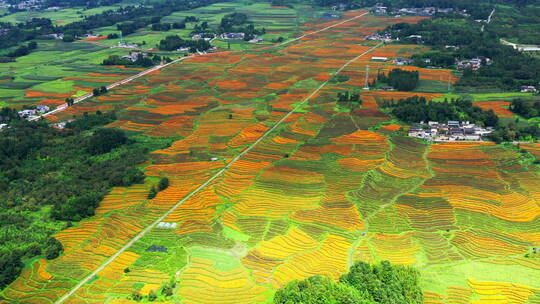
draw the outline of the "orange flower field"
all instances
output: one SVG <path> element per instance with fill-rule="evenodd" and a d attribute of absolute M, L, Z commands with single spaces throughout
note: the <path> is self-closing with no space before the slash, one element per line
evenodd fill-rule
<path fill-rule="evenodd" d="M 275 291 L 292 280 L 323 274 L 337 280 L 356 261 L 378 262 L 386 259 L 395 264 L 410 265 L 418 269 L 426 303 L 535 303 L 540 299 L 539 256 L 530 256 L 533 246 L 540 247 L 540 179 L 531 162 L 513 147 L 480 142 L 430 143 L 406 136 L 403 126 L 377 105 L 383 100 L 404 98 L 416 95 L 430 99 L 444 95 L 424 92 L 362 91 L 366 63 L 371 67 L 370 80 L 375 79 L 378 69 L 393 69 L 392 62 L 376 63 L 368 61 L 373 56 L 401 57 L 419 51 L 416 45 L 387 44 L 353 60 L 378 43 L 361 37 L 399 22 L 418 22 L 424 18 L 405 17 L 399 18 L 367 15 L 284 45 L 241 52 L 226 52 L 192 57 L 117 88 L 91 101 L 78 103 L 50 119 L 60 122 L 86 112 L 115 110 L 119 119 L 109 125 L 149 138 L 169 138 L 171 144 L 149 153 L 149 161 L 140 166 L 147 176 L 145 183 L 112 189 L 93 215 L 54 235 L 65 247 L 59 259 L 30 261 L 20 276 L 0 294 L 9 302 L 52 304 L 103 265 L 98 274 L 73 293 L 66 303 L 137 303 L 130 298 L 134 292 L 146 296 L 172 281 L 177 285 L 164 303 L 270 303 Z M 362 106 L 354 109 L 339 108 L 336 94 L 347 91 L 361 91 Z M 457 81 L 449 70 L 419 69 L 421 78 L 440 82 Z M 324 28 L 342 20 L 315 20 L 300 26 L 304 34 Z M 149 200 L 148 193 L 159 177 L 169 177 L 170 186 Z M 481 102 L 477 104 L 505 118 L 505 105 L 500 102 Z M 28 90 L 26 95 L 47 99 L 64 97 Z M 520 147 L 539 157 L 539 144 L 525 144 Z M 109 263 L 105 261 L 138 235 L 136 241 Z M 89 73 L 87 77 L 114 79 L 118 73 Z M 350 76 L 348 81 L 338 82 L 331 77 L 347 63 L 340 73 Z M 342 18 L 352 18 L 366 11 L 346 12 Z"/>

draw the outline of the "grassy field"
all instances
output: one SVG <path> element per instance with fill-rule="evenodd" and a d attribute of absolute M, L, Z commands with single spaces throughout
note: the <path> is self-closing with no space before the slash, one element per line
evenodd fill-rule
<path fill-rule="evenodd" d="M 114 6 L 106 7 L 102 7 L 90 9 L 86 9 L 82 7 L 76 8 L 66 8 L 54 11 L 55 10 L 47 11 L 39 11 L 19 12 L 8 15 L 0 18 L 0 22 L 8 22 L 12 23 L 25 22 L 34 18 L 48 18 L 58 25 L 71 23 L 76 21 L 80 21 L 85 15 L 89 15 L 98 14 L 104 11 L 109 9 L 113 9 L 118 8 Z"/>
<path fill-rule="evenodd" d="M 133 0 L 128 1 L 124 1 L 119 4 L 112 6 L 102 6 L 95 8 L 88 9 L 84 7 L 63 8 L 56 10 L 30 11 L 17 12 L 1 17 L 0 18 L 0 22 L 6 22 L 15 23 L 24 22 L 32 19 L 33 18 L 49 18 L 54 24 L 59 25 L 66 24 L 82 20 L 83 17 L 101 13 L 107 10 L 114 10 L 127 5 L 132 5 L 141 3 L 141 1 Z"/>
<path fill-rule="evenodd" d="M 531 157 L 512 146 L 477 143 L 429 144 L 404 136 L 397 121 L 378 110 L 378 101 L 418 95 L 443 99 L 443 83 L 454 75 L 448 70 L 418 69 L 422 80 L 419 92 L 362 91 L 362 107 L 348 111 L 336 111 L 337 93 L 356 90 L 363 86 L 366 65 L 370 65 L 370 82 L 376 78 L 378 70 L 394 69 L 392 63 L 370 62 L 371 56 L 397 57 L 417 52 L 418 45 L 384 45 L 350 63 L 342 72 L 350 77 L 346 82 L 327 81 L 344 65 L 376 44 L 361 37 L 397 22 L 418 22 L 420 18 L 391 18 L 367 16 L 280 48 L 195 57 L 116 89 L 89 102 L 79 103 L 50 120 L 61 121 L 83 112 L 116 109 L 119 119 L 110 126 L 162 139 L 182 136 L 169 147 L 152 153 L 144 169 L 148 178 L 145 184 L 115 188 L 101 203 L 95 215 L 55 235 L 64 244 L 65 254 L 52 261 L 38 260 L 27 266 L 20 277 L 0 294 L 9 301 L 53 303 L 158 217 L 182 200 L 182 204 L 162 221 L 175 224 L 169 228 L 154 228 L 69 298 L 76 303 L 133 303 L 132 294 L 157 293 L 160 302 L 207 303 L 269 303 L 275 290 L 292 280 L 320 274 L 337 279 L 354 261 L 383 261 L 414 266 L 421 272 L 421 281 L 427 303 L 533 303 L 539 298 L 538 257 L 531 249 L 540 245 L 540 209 L 538 204 L 540 181 Z M 236 162 L 229 163 L 310 95 L 310 99 Z M 148 201 L 148 191 L 162 175 L 169 177 L 170 187 Z M 188 199 L 183 198 L 228 164 L 227 171 Z M 298 27 L 304 32 L 327 26 L 332 20 L 317 19 Z M 177 284 L 171 297 L 160 292 L 171 280 Z M 349 12 L 347 18 L 362 12 Z"/>
<path fill-rule="evenodd" d="M 14 106 L 28 104 L 42 103 L 54 105 L 62 102 L 65 97 L 80 94 L 80 91 L 87 91 L 99 86 L 108 84 L 134 74 L 138 70 L 122 69 L 115 67 L 106 67 L 99 64 L 111 54 L 123 55 L 127 54 L 127 50 L 105 48 L 86 43 L 67 43 L 51 40 L 38 40 L 39 48 L 31 54 L 18 58 L 16 62 L 0 64 L 0 74 L 7 77 L 0 84 L 0 94 L 5 105 Z"/>
<path fill-rule="evenodd" d="M 204 7 L 184 12 L 176 12 L 163 18 L 161 22 L 166 23 L 182 22 L 186 16 L 194 16 L 200 19 L 201 22 L 206 21 L 210 27 L 217 28 L 222 18 L 226 15 L 235 12 L 239 12 L 247 14 L 257 27 L 264 27 L 268 32 L 260 38 L 264 40 L 263 44 L 267 44 L 274 39 L 281 37 L 288 39 L 295 37 L 299 31 L 298 25 L 309 19 L 320 16 L 324 11 L 320 9 L 306 8 L 299 10 L 288 8 L 276 7 L 272 7 L 267 3 L 254 3 L 246 5 L 240 5 L 232 2 L 230 3 L 219 3 Z M 159 41 L 169 35 L 178 35 L 184 38 L 190 38 L 189 34 L 193 31 L 194 23 L 188 23 L 186 29 L 180 30 L 172 30 L 165 32 L 155 32 L 148 29 L 143 29 L 134 34 L 124 37 L 125 41 L 132 43 L 142 44 L 143 42 L 149 47 L 155 47 Z M 240 50 L 253 47 L 253 45 L 243 41 L 229 40 L 231 49 L 236 50 Z M 115 27 L 108 27 L 95 30 L 94 33 L 104 35 L 111 33 L 118 33 Z M 213 44 L 221 48 L 228 48 L 229 44 L 225 41 L 217 39 Z M 104 40 L 99 43 L 110 46 L 118 44 L 119 39 Z"/>

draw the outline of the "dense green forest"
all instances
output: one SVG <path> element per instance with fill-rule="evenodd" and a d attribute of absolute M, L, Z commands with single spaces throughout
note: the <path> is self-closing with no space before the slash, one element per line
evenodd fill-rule
<path fill-rule="evenodd" d="M 384 261 L 379 264 L 373 265 L 363 262 L 359 262 L 352 266 L 348 273 L 342 276 L 337 283 L 328 277 L 318 276 L 311 277 L 301 281 L 296 280 L 276 292 L 274 299 L 275 304 L 291 304 L 295 303 L 312 304 L 326 303 L 337 304 L 418 304 L 423 303 L 423 296 L 419 284 L 419 274 L 414 268 L 398 265 L 391 265 L 388 261 Z"/>
<path fill-rule="evenodd" d="M 393 69 L 387 74 L 379 73 L 377 79 L 379 81 L 390 85 L 399 91 L 410 91 L 414 90 L 417 86 L 419 82 L 419 71 L 408 71 L 404 70 L 397 68 L 399 69 Z"/>
<path fill-rule="evenodd" d="M 146 160 L 148 151 L 160 148 L 165 144 L 159 140 L 146 141 L 145 136 L 128 134 L 121 130 L 101 127 L 115 120 L 115 113 L 86 115 L 70 123 L 62 130 L 50 126 L 44 121 L 30 122 L 15 118 L 13 110 L 1 109 L 0 114 L 1 119 L 10 122 L 10 127 L 0 132 L 0 245 L 0 289 L 12 281 L 18 274 L 25 260 L 38 256 L 49 258 L 56 258 L 62 249 L 60 243 L 51 237 L 52 234 L 81 219 L 92 215 L 101 200 L 113 186 L 126 186 L 144 181 L 144 174 L 136 166 Z"/>
<path fill-rule="evenodd" d="M 457 89 L 477 88 L 515 90 L 519 89 L 523 85 L 537 85 L 540 81 L 540 59 L 530 56 L 500 43 L 501 33 L 497 31 L 498 27 L 486 26 L 482 33 L 480 24 L 462 16 L 442 16 L 425 20 L 417 24 L 411 24 L 401 23 L 394 25 L 389 28 L 394 38 L 398 38 L 405 43 L 419 43 L 417 38 L 407 38 L 413 35 L 420 35 L 422 43 L 431 46 L 434 50 L 421 54 L 415 55 L 415 64 L 422 66 L 454 67 L 456 61 L 475 58 L 484 58 L 481 68 L 477 70 L 465 69 L 463 75 L 457 84 Z M 485 58 L 491 59 L 488 64 Z M 428 63 L 423 59 L 431 59 Z"/>
<path fill-rule="evenodd" d="M 518 43 L 525 44 L 531 44 L 540 45 L 540 7 L 536 6 L 518 7 L 498 6 L 495 13 L 492 21 L 488 26 L 489 30 L 496 33 L 507 40 Z"/>
<path fill-rule="evenodd" d="M 461 99 L 453 99 L 440 102 L 429 101 L 424 97 L 413 96 L 405 99 L 396 100 L 385 100 L 380 104 L 382 108 L 390 109 L 391 114 L 405 122 L 412 123 L 418 123 L 422 121 L 434 121 L 445 122 L 450 120 L 469 121 L 481 126 L 490 126 L 494 127 L 498 126 L 499 120 L 497 116 L 492 110 L 484 111 L 481 108 L 474 106 L 470 100 Z"/>

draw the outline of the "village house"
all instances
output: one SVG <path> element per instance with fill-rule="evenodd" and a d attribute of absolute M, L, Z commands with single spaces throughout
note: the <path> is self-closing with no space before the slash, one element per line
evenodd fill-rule
<path fill-rule="evenodd" d="M 134 52 L 127 55 L 122 56 L 122 58 L 127 59 L 133 62 L 137 61 L 139 58 L 140 57 L 146 57 L 147 55 L 146 53 L 138 52 Z"/>
<path fill-rule="evenodd" d="M 88 33 L 82 36 L 85 38 L 89 38 L 91 39 L 93 38 L 97 38 L 101 36 L 97 34 Z"/>
<path fill-rule="evenodd" d="M 457 67 L 460 69 L 469 68 L 469 67 L 473 70 L 477 70 L 481 68 L 482 65 L 485 61 L 485 65 L 491 65 L 492 63 L 490 58 L 482 57 L 478 57 L 472 59 L 460 61 L 457 62 Z"/>
<path fill-rule="evenodd" d="M 191 36 L 191 38 L 195 40 L 204 39 L 205 41 L 209 41 L 215 38 L 215 35 L 212 33 L 198 33 Z"/>
<path fill-rule="evenodd" d="M 50 109 L 50 107 L 45 105 L 38 105 L 35 107 L 37 112 L 40 113 L 45 113 L 49 111 Z"/>
<path fill-rule="evenodd" d="M 138 45 L 133 43 L 124 43 L 120 41 L 119 41 L 117 46 L 115 47 L 124 48 L 138 48 Z"/>
<path fill-rule="evenodd" d="M 6 129 L 8 126 L 8 124 L 3 123 L 1 124 L 0 125 L 0 130 Z"/>
<path fill-rule="evenodd" d="M 244 33 L 223 33 L 220 37 L 223 39 L 244 39 L 245 35 Z"/>
<path fill-rule="evenodd" d="M 263 39 L 258 37 L 256 37 L 248 41 L 251 43 L 258 43 L 263 42 Z"/>
<path fill-rule="evenodd" d="M 73 120 L 75 119 L 71 119 L 69 120 L 56 123 L 53 124 L 53 127 L 60 129 L 65 129 L 68 123 L 75 121 Z"/>
<path fill-rule="evenodd" d="M 334 19 L 339 18 L 339 15 L 336 14 L 324 13 L 321 17 L 325 19 Z"/>
<path fill-rule="evenodd" d="M 389 58 L 387 57 L 371 57 L 371 61 L 381 62 L 385 62 L 389 60 Z"/>
<path fill-rule="evenodd" d="M 539 91 L 533 86 L 521 86 L 521 92 L 524 93 L 536 93 Z"/>
<path fill-rule="evenodd" d="M 55 39 L 56 40 L 62 40 L 64 38 L 64 34 L 62 33 L 55 33 L 51 34 L 43 35 L 42 37 Z"/>
<path fill-rule="evenodd" d="M 26 109 L 18 112 L 19 117 L 24 118 L 29 118 L 36 115 L 37 113 L 38 112 L 34 109 Z"/>
<path fill-rule="evenodd" d="M 408 65 L 409 65 L 413 62 L 412 61 L 411 59 L 401 58 L 397 58 L 394 60 L 394 64 L 401 66 Z"/>

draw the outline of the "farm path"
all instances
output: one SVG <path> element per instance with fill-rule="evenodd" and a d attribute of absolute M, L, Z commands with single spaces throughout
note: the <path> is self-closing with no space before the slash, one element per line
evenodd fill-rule
<path fill-rule="evenodd" d="M 221 176 L 235 163 L 267 137 L 271 134 L 288 119 L 291 115 L 300 110 L 330 82 L 330 79 L 325 81 L 303 100 L 279 120 L 269 129 L 265 132 L 255 141 L 235 157 L 224 167 L 214 174 L 202 184 L 184 197 L 167 211 L 129 241 L 120 249 L 111 256 L 108 259 L 60 298 L 55 303 L 59 304 L 64 302 L 84 285 L 90 281 L 123 253 L 144 236 L 153 229 L 156 225 L 164 220 L 186 201 L 209 185 L 217 178 Z M 374 50 L 384 45 L 382 42 L 365 51 L 354 58 L 348 61 L 335 71 L 334 76 L 340 73 L 350 65 Z M 156 67 L 148 70 L 112 85 L 110 87 L 115 87 L 132 80 L 143 76 L 151 72 L 177 62 L 188 57 L 185 57 L 165 65 Z M 367 14 L 365 13 L 316 31 L 311 32 L 287 43 L 289 43 L 332 28 L 354 20 Z"/>

